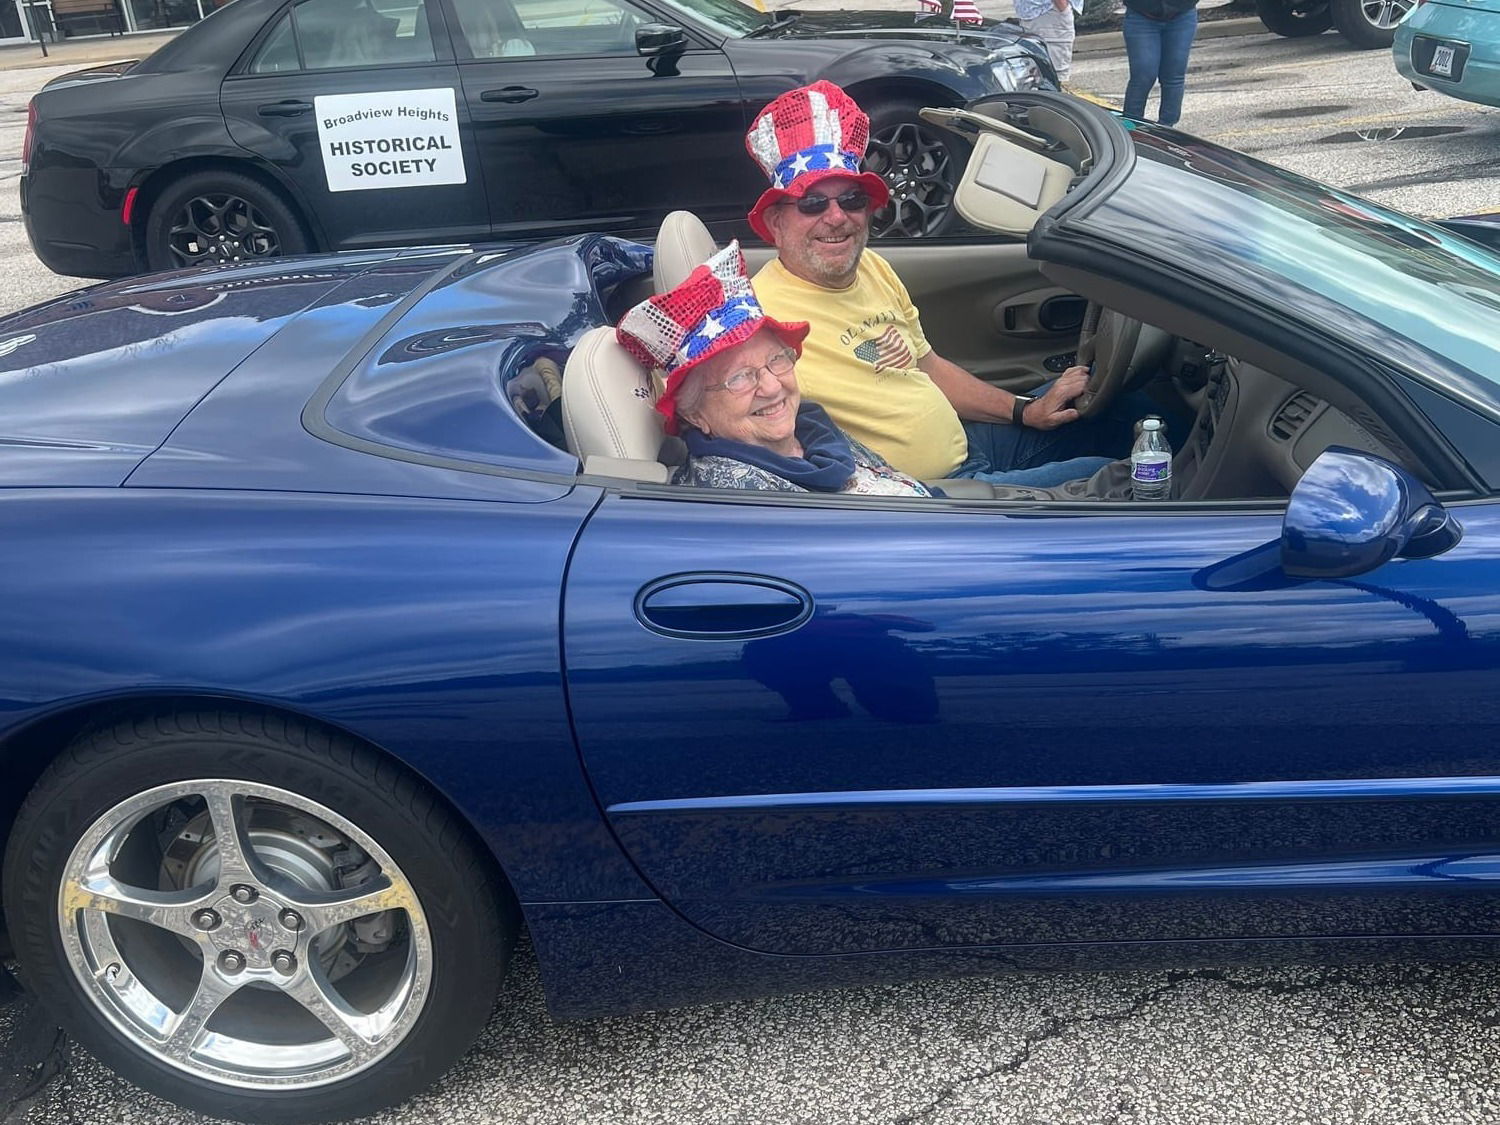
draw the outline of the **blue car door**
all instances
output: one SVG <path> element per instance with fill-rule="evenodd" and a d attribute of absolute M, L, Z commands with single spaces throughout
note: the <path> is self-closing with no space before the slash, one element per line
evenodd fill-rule
<path fill-rule="evenodd" d="M 1493 702 L 1500 519 L 1488 505 L 1462 507 L 1465 541 L 1437 559 L 1393 561 L 1356 580 L 1265 580 L 1281 527 L 1280 511 L 1026 510 L 934 500 L 867 502 L 647 490 L 609 494 L 583 530 L 566 583 L 563 630 L 570 705 L 586 769 L 613 831 L 657 893 L 706 932 L 751 949 L 790 954 L 1039 943 L 1490 931 L 1500 859 Z"/>

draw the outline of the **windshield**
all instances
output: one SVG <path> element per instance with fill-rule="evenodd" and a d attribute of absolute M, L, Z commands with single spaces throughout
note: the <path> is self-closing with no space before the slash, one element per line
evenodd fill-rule
<path fill-rule="evenodd" d="M 1449 387 L 1494 406 L 1500 377 L 1500 256 L 1443 228 L 1223 148 L 1177 134 L 1134 128 L 1137 163 L 1129 178 L 1085 224 L 1103 223 L 1111 239 L 1134 244 L 1146 255 L 1192 262 L 1194 273 L 1304 319 L 1420 376 L 1442 376 Z"/>
<path fill-rule="evenodd" d="M 773 19 L 772 15 L 756 11 L 741 0 L 660 0 L 664 6 L 680 11 L 707 25 L 726 37 L 740 38 L 769 23 Z"/>

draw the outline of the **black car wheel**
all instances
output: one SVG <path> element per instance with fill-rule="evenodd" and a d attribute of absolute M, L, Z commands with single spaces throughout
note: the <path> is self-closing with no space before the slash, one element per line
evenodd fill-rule
<path fill-rule="evenodd" d="M 147 261 L 150 269 L 171 269 L 269 258 L 305 253 L 311 248 L 295 213 L 276 193 L 250 177 L 230 172 L 205 172 L 189 175 L 166 189 L 151 207 L 146 230 Z"/>
<path fill-rule="evenodd" d="M 402 1099 L 431 1083 L 466 1050 L 487 1021 L 517 926 L 514 908 L 454 819 L 419 781 L 349 738 L 266 716 L 233 712 L 175 712 L 151 715 L 84 735 L 67 748 L 30 793 L 9 841 L 4 890 L 7 923 L 28 982 L 69 1033 L 114 1070 L 167 1099 L 219 1117 L 286 1122 L 361 1117 Z"/>
<path fill-rule="evenodd" d="M 1321 34 L 1332 26 L 1332 17 L 1328 0 L 1308 0 L 1304 3 L 1297 0 L 1256 0 L 1256 13 L 1268 30 L 1278 35 L 1295 38 Z"/>
<path fill-rule="evenodd" d="M 1386 49 L 1392 46 L 1397 25 L 1412 6 L 1414 0 L 1331 0 L 1332 19 L 1340 34 L 1354 46 L 1366 49 Z"/>
<path fill-rule="evenodd" d="M 876 237 L 931 237 L 948 232 L 958 220 L 953 198 L 969 152 L 958 138 L 920 119 L 916 105 L 892 104 L 873 108 L 870 112 L 871 136 L 863 167 L 881 176 L 891 191 L 891 201 L 873 216 L 872 235 Z"/>

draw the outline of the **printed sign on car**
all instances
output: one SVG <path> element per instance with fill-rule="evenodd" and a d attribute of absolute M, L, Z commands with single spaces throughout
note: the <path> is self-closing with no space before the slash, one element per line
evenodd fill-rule
<path fill-rule="evenodd" d="M 317 96 L 314 100 L 320 146 L 330 192 L 466 183 L 466 173 L 458 129 L 455 93 L 450 87 Z"/>

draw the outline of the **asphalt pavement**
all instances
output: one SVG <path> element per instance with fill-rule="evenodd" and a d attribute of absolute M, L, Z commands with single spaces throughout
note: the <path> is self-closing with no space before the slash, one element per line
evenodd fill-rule
<path fill-rule="evenodd" d="M 827 992 L 573 1024 L 555 1024 L 545 1016 L 535 958 L 523 947 L 484 1040 L 434 1091 L 372 1121 L 387 1125 L 445 1122 L 496 1125 L 710 1123 L 936 1125 L 1455 1125 L 1500 1122 L 1500 967 L 1479 964 L 1025 975 Z M 1396 75 L 1386 52 L 1353 52 L 1332 34 L 1301 41 L 1209 30 L 1192 56 L 1183 128 L 1372 198 L 1431 216 L 1500 208 L 1500 121 L 1493 112 L 1412 90 Z M 0 1125 L 199 1124 L 205 1120 L 150 1099 L 66 1044 L 26 1000 L 0 994 Z M 15 190 L 26 100 L 43 80 L 66 69 L 32 65 L 0 70 L 0 310 L 16 309 L 80 284 L 51 274 L 30 256 L 21 228 Z M 1073 83 L 1089 95 L 1118 103 L 1127 74 L 1117 35 L 1082 38 Z"/>

